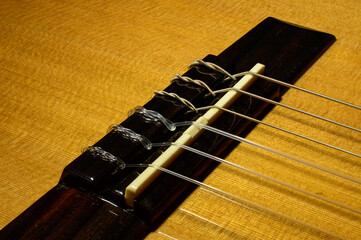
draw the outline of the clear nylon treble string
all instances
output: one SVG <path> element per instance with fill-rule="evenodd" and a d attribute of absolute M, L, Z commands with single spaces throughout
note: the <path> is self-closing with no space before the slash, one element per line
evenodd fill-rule
<path fill-rule="evenodd" d="M 144 147 L 149 150 L 155 147 L 162 147 L 177 146 L 183 149 L 218 162 L 223 163 L 237 169 L 264 179 L 299 192 L 315 198 L 332 204 L 356 213 L 361 214 L 361 210 L 347 205 L 331 199 L 326 197 L 321 196 L 293 185 L 268 176 L 264 174 L 246 168 L 205 152 L 196 149 L 182 144 L 178 144 L 174 142 L 153 143 L 143 136 L 132 131 L 132 130 L 122 127 L 123 126 L 112 125 L 112 130 L 122 134 L 126 137 L 134 141 L 137 141 L 143 144 Z M 232 139 L 238 141 L 244 142 L 251 145 L 276 154 L 282 156 L 286 154 L 270 148 L 269 148 L 237 136 L 212 127 L 194 122 L 181 122 L 177 123 L 172 123 L 173 127 L 182 126 L 196 125 L 196 126 Z M 295 159 L 294 160 L 302 163 L 308 165 L 305 161 L 292 156 L 287 156 Z M 339 175 L 342 176 L 340 173 L 329 172 L 333 170 L 326 169 L 325 173 L 326 172 L 330 173 L 337 176 Z M 318 167 L 311 166 L 320 170 L 324 170 L 323 167 L 315 165 Z M 343 176 L 344 178 L 350 178 L 355 181 L 359 181 L 356 178 L 355 180 L 348 176 Z M 154 116 L 158 114 L 153 112 Z M 143 111 L 146 109 L 140 109 Z M 167 123 L 171 123 L 168 120 Z"/>
<path fill-rule="evenodd" d="M 154 111 L 139 108 L 135 111 L 139 113 L 143 112 L 143 117 L 147 118 L 148 120 L 162 122 L 169 130 L 174 131 L 177 127 L 194 125 L 198 128 L 207 130 L 223 136 L 258 148 L 313 168 L 361 185 L 361 180 L 328 168 L 291 155 L 261 144 L 251 141 L 221 130 L 196 122 L 189 121 L 173 123 Z M 207 153 L 198 150 L 185 145 L 170 142 L 160 143 L 152 143 L 144 137 L 138 135 L 135 137 L 128 133 L 133 141 L 137 140 L 142 143 L 145 148 L 150 149 L 153 147 L 175 146 L 225 164 L 243 171 L 292 189 L 296 191 L 356 213 L 361 215 L 361 210 L 322 196 L 316 194 L 268 176 L 243 167 Z M 213 91 L 203 82 L 199 80 L 194 80 L 183 76 L 177 75 L 172 81 L 179 80 L 194 83 L 206 89 L 212 95 L 229 91 L 237 91 L 241 93 L 266 102 L 284 107 L 346 128 L 359 132 L 361 132 L 361 130 L 317 115 L 283 104 L 274 101 L 239 89 L 229 88 Z M 148 167 L 156 169 L 172 175 L 210 190 L 217 194 L 221 194 L 237 201 L 271 213 L 310 227 L 315 228 L 297 220 L 274 211 L 248 202 L 248 201 L 198 181 L 174 172 L 170 170 L 154 164 L 134 164 L 127 167 Z M 221 108 L 217 108 L 247 119 L 256 122 L 261 123 L 274 128 L 334 149 L 360 158 L 361 155 L 302 135 L 261 121 L 242 114 Z M 232 75 L 215 64 L 203 62 L 202 60 L 198 60 L 189 67 L 195 67 L 199 65 L 203 65 L 223 74 L 226 78 L 223 80 L 231 79 L 235 80 L 240 76 L 251 74 L 264 79 L 289 87 L 293 87 L 293 85 L 281 84 L 281 81 L 258 74 L 250 72 L 246 72 Z M 192 103 L 176 94 L 161 91 L 156 93 L 167 97 L 171 97 L 180 101 L 192 111 L 196 112 L 207 109 L 218 107 L 214 106 L 208 106 L 200 108 L 196 108 Z M 361 107 L 351 104 L 305 89 L 294 87 L 296 89 L 310 93 L 360 110 Z"/>
<path fill-rule="evenodd" d="M 174 123 L 166 119 L 159 113 L 139 107 L 135 111 L 142 114 L 149 120 L 160 121 L 165 124 L 168 129 L 172 131 L 179 126 L 195 126 L 199 128 L 204 129 L 234 140 L 239 141 L 260 149 L 308 166 L 321 171 L 347 180 L 361 185 L 361 180 L 351 176 L 328 168 L 306 160 L 291 155 L 261 144 L 257 143 L 209 126 L 196 121 L 196 122 L 189 121 Z M 229 112 L 235 115 L 243 117 L 256 122 L 261 122 L 259 120 L 216 106 L 209 106 L 201 108 L 196 108 L 192 103 L 176 94 L 163 91 L 154 93 L 174 98 L 182 103 L 192 111 L 196 112 L 200 110 L 215 108 Z M 251 173 L 282 185 L 307 194 L 350 210 L 361 214 L 360 210 L 337 202 L 327 198 L 321 197 L 311 192 L 309 192 L 278 180 L 256 173 Z M 277 129 L 303 138 L 343 152 L 353 155 L 357 157 L 361 157 L 361 155 L 331 145 L 293 132 L 279 127 L 262 122 L 264 124 L 273 127 Z M 196 150 L 184 145 L 175 143 L 158 143 L 158 146 L 172 145 L 176 145 L 181 148 L 188 150 L 212 159 L 216 161 L 225 163 L 232 166 L 245 171 L 245 169 L 239 166 L 237 166 L 224 160 L 210 155 Z M 188 77 L 184 77 L 177 75 L 173 80 L 180 80 L 193 83 L 205 88 L 213 95 L 216 93 L 225 92 L 235 90 L 244 93 L 245 91 L 237 89 L 231 88 L 222 89 L 217 91 L 213 91 L 203 82 L 199 80 L 194 80 Z M 236 78 L 220 67 L 212 63 L 206 63 L 201 60 L 198 60 L 189 66 L 192 67 L 200 64 L 204 65 L 223 74 L 228 78 L 236 79 Z M 305 112 L 301 110 L 286 106 L 287 107 L 300 112 L 352 129 L 355 129 L 348 126 L 316 115 Z M 280 104 L 269 99 L 246 92 L 250 96 L 275 104 Z M 148 148 L 156 145 L 149 143 Z M 281 106 L 285 106 L 282 103 Z"/>
<path fill-rule="evenodd" d="M 239 142 L 243 142 L 244 143 L 263 150 L 277 155 L 288 159 L 292 161 L 300 163 L 327 173 L 347 180 L 361 185 L 361 180 L 345 174 L 336 171 L 320 165 L 311 162 L 294 156 L 280 151 L 275 149 L 249 140 L 227 132 L 221 130 L 213 127 L 196 122 L 192 121 L 186 121 L 182 122 L 174 123 L 169 120 L 167 120 L 160 114 L 152 110 L 148 110 L 142 107 L 137 107 L 134 111 L 145 117 L 154 121 L 159 121 L 163 123 L 169 130 L 174 131 L 176 127 L 185 126 L 189 126 L 194 125 L 196 126 L 223 136 Z M 152 145 L 149 143 L 147 149 Z"/>
<path fill-rule="evenodd" d="M 127 168 L 147 168 L 149 167 L 154 168 L 165 173 L 209 190 L 213 193 L 218 194 L 227 198 L 233 200 L 237 202 L 242 206 L 253 211 L 264 214 L 268 214 L 279 217 L 282 219 L 289 221 L 308 228 L 335 238 L 341 239 L 343 238 L 332 233 L 298 220 L 294 218 L 273 210 L 262 206 L 258 204 L 254 203 L 233 194 L 228 193 L 217 188 L 201 182 L 197 180 L 183 175 L 165 168 L 152 164 L 141 164 L 143 163 L 131 164 L 125 163 L 124 161 L 99 147 L 87 147 L 83 149 L 83 152 L 88 151 L 95 157 L 101 157 L 104 161 L 113 162 L 117 162 L 118 166 L 122 169 Z M 126 133 L 131 135 L 131 129 Z M 136 135 L 133 137 L 138 138 L 138 136 Z M 156 146 L 160 146 L 159 144 L 155 144 Z"/>
<path fill-rule="evenodd" d="M 188 77 L 183 77 L 178 75 L 171 81 L 179 80 L 193 83 L 208 90 L 210 95 L 215 96 L 216 94 L 231 91 L 236 91 L 254 98 L 276 105 L 281 106 L 324 121 L 359 132 L 361 132 L 361 130 L 357 128 L 311 113 L 269 99 L 237 88 L 227 88 L 214 91 L 207 86 L 208 85 L 200 80 L 194 80 Z M 215 64 L 198 59 L 189 65 L 190 68 L 200 66 L 200 65 L 221 73 L 225 76 L 224 80 L 231 79 L 235 80 L 239 77 L 251 74 L 261 78 L 284 86 L 291 87 L 338 103 L 360 110 L 361 107 L 327 96 L 305 89 L 293 86 L 293 85 L 282 82 L 282 81 L 249 71 L 232 75 L 222 68 Z M 345 153 L 356 157 L 361 158 L 360 154 L 317 140 L 289 130 L 270 124 L 240 113 L 232 111 L 228 109 L 217 106 L 208 106 L 197 108 L 192 104 L 187 100 L 182 98 L 177 95 L 177 99 L 187 106 L 187 105 L 192 105 L 192 107 L 188 106 L 191 110 L 196 112 L 213 108 L 217 108 L 225 112 L 227 112 L 236 116 L 241 117 L 254 122 L 262 124 L 287 133 L 313 142 Z M 359 183 L 360 180 L 350 177 L 347 179 Z M 348 177 L 346 174 L 339 174 L 338 176 L 343 178 Z M 321 170 L 320 166 L 314 164 L 314 167 Z M 332 174 L 337 173 L 336 171 L 327 171 Z M 290 156 L 284 156 L 288 158 Z"/>
<path fill-rule="evenodd" d="M 216 94 L 231 91 L 236 91 L 249 96 L 269 103 L 287 108 L 315 118 L 323 120 L 327 122 L 359 132 L 361 132 L 360 129 L 341 123 L 332 120 L 306 111 L 283 104 L 261 96 L 236 88 L 227 88 L 214 91 L 205 83 L 201 80 L 197 80 L 184 76 L 176 75 L 176 77 L 171 80 L 172 82 L 178 80 L 194 84 L 206 89 L 209 93 L 208 95 L 216 96 Z M 189 110 L 196 112 L 213 108 L 217 108 L 223 111 L 248 120 L 265 125 L 267 126 L 293 135 L 313 142 L 348 154 L 356 157 L 361 158 L 360 154 L 317 140 L 289 130 L 270 124 L 240 113 L 232 111 L 228 109 L 217 106 L 206 106 L 197 108 L 187 100 L 176 95 L 173 95 L 162 91 L 156 93 L 173 97 L 180 101 L 191 109 Z M 225 80 L 232 78 L 234 80 L 238 77 L 244 76 L 248 74 L 251 74 L 269 81 L 283 85 L 283 86 L 292 87 L 299 90 L 310 93 L 317 96 L 360 110 L 361 107 L 330 97 L 305 89 L 294 86 L 290 84 L 284 83 L 282 81 L 249 71 L 232 75 L 222 68 L 215 64 L 197 59 L 195 62 L 189 65 L 190 68 L 199 66 L 200 65 L 204 66 L 221 73 L 225 75 Z"/>

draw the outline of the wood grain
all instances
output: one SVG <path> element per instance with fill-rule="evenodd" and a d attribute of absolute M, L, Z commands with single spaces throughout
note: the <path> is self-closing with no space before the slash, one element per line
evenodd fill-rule
<path fill-rule="evenodd" d="M 110 124 L 120 122 L 125 119 L 129 110 L 148 101 L 155 90 L 164 89 L 175 74 L 185 72 L 187 64 L 210 53 L 218 54 L 262 20 L 269 16 L 334 34 L 338 40 L 298 82 L 298 86 L 304 87 L 360 105 L 361 85 L 359 68 L 361 64 L 360 12 L 361 4 L 358 0 L 325 2 L 313 1 L 209 1 L 205 2 L 187 1 L 166 1 L 162 2 L 142 1 L 89 1 L 81 4 L 74 1 L 4 1 L 0 3 L 1 48 L 0 83 L 1 158 L 0 179 L 0 227 L 4 226 L 56 184 L 64 167 L 79 155 L 81 147 L 92 144 L 102 137 Z M 150 235 L 149 239 L 166 239 L 170 236 L 178 239 L 235 238 L 275 239 L 328 237 L 273 217 L 255 213 L 200 189 L 192 194 L 159 229 Z M 208 183 L 346 238 L 356 239 L 361 235 L 360 216 L 313 200 L 232 170 L 221 165 L 205 182 Z M 361 209 L 360 186 L 315 171 L 242 145 L 226 159 L 305 188 L 321 195 L 330 197 Z M 361 179 L 361 165 L 359 159 L 311 144 L 259 125 L 248 138 L 306 158 Z M 265 120 L 341 147 L 360 153 L 361 134 L 335 127 L 277 107 Z M 359 128 L 361 113 L 349 108 L 323 101 L 293 90 L 284 97 L 283 102 L 317 113 Z"/>

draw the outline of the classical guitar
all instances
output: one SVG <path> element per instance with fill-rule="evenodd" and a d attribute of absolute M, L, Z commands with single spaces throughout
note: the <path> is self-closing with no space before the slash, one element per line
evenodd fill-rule
<path fill-rule="evenodd" d="M 139 105 L 143 105 L 151 99 L 154 91 L 164 89 L 176 73 L 184 73 L 189 63 L 210 53 L 218 55 L 268 16 L 332 34 L 337 37 L 337 41 L 296 81 L 295 85 L 355 104 L 360 106 L 360 34 L 361 30 L 359 10 L 361 6 L 360 0 L 341 1 L 289 0 L 271 1 L 189 1 L 185 0 L 165 1 L 65 1 L 25 1 L 3 0 L 0 4 L 1 47 L 0 88 L 0 132 L 2 143 L 0 147 L 0 230 L 57 184 L 65 166 L 78 156 L 82 147 L 92 145 L 105 134 L 109 125 L 125 121 L 128 111 Z M 221 162 L 202 182 L 263 208 L 256 208 L 199 186 L 173 210 L 161 215 L 165 219 L 154 225 L 147 239 L 296 239 L 307 239 L 339 237 L 349 239 L 359 239 L 359 217 L 345 209 L 237 169 Z M 360 189 L 357 184 L 243 143 L 221 159 L 265 175 L 349 207 L 360 209 Z M 322 145 L 273 128 L 260 123 L 245 138 L 298 158 L 359 179 L 361 170 L 358 157 Z M 277 105 L 262 120 L 266 123 L 284 128 L 355 153 L 360 153 L 360 136 L 358 132 L 305 115 Z M 360 129 L 360 114 L 358 110 L 311 95 L 291 88 L 282 96 L 281 103 L 319 115 Z M 70 226 L 61 221 L 53 221 L 53 232 L 64 230 Z M 177 84 L 195 88 L 196 84 L 176 79 Z M 178 100 L 163 96 L 163 100 L 181 104 Z M 286 218 L 294 219 L 304 224 L 293 222 Z M 90 149 L 90 157 L 97 153 Z M 269 210 L 284 216 L 273 215 Z M 120 131 L 118 138 L 125 137 Z M 198 108 L 203 104 L 193 103 Z M 199 110 L 200 115 L 208 110 Z M 99 223 L 106 220 L 99 217 Z M 25 230 L 23 224 L 18 230 Z M 214 98 L 221 97 L 219 92 Z M 166 148 L 153 147 L 162 150 Z"/>
<path fill-rule="evenodd" d="M 355 173 L 339 170 L 308 157 L 292 157 L 287 153 L 274 155 L 278 150 L 263 152 L 264 149 L 254 149 L 245 143 L 240 145 L 245 155 L 238 164 L 244 166 L 253 159 L 246 154 L 266 155 L 265 171 L 255 176 L 252 171 L 245 172 L 215 161 L 211 156 L 218 159 L 225 158 L 237 145 L 228 135 L 245 137 L 255 128 L 255 121 L 230 114 L 226 110 L 261 120 L 274 106 L 263 99 L 279 101 L 287 90 L 287 84 L 293 84 L 304 72 L 335 40 L 332 35 L 303 28 L 271 18 L 267 18 L 228 48 L 217 56 L 210 55 L 198 61 L 182 76 L 177 77 L 161 94 L 156 94 L 143 108 L 139 108 L 122 123 L 113 127 L 105 136 L 92 147 L 87 148 L 81 155 L 66 167 L 58 184 L 0 232 L 1 239 L 141 239 L 156 233 L 166 238 L 174 237 L 160 230 L 172 226 L 172 222 L 164 221 L 171 215 L 181 219 L 193 219 L 193 229 L 184 228 L 184 236 L 202 237 L 243 238 L 263 238 L 271 231 L 283 233 L 280 237 L 317 238 L 357 238 L 360 233 L 360 201 L 357 193 L 360 182 Z M 145 187 L 130 200 L 127 195 L 129 187 L 137 180 L 147 166 L 152 168 L 153 162 L 166 153 L 169 146 L 147 148 L 143 143 L 175 142 L 183 136 L 188 126 L 170 130 L 162 120 L 175 123 L 195 121 L 204 115 L 204 111 L 190 108 L 188 105 L 202 107 L 217 105 L 223 94 L 212 96 L 212 90 L 227 89 L 234 86 L 239 80 L 232 76 L 243 72 L 250 77 L 259 77 L 246 91 L 261 97 L 250 96 L 245 92 L 225 109 L 219 109 L 218 118 L 210 126 L 224 133 L 205 130 L 190 144 L 191 148 L 211 155 L 201 156 L 197 152 L 185 150 L 178 154 L 162 173 L 155 163 L 157 173 Z M 191 197 L 202 195 L 209 199 L 198 212 L 191 211 L 182 202 L 197 186 L 202 185 Z M 226 171 L 225 177 L 233 180 L 221 178 L 200 183 L 213 171 Z M 263 75 L 248 72 L 258 63 L 265 65 Z M 240 226 L 224 220 L 223 225 L 217 224 L 217 218 L 226 219 L 231 216 L 240 221 Z M 331 150 L 319 150 L 330 157 L 334 157 L 334 151 L 341 151 L 332 144 Z M 351 151 L 350 158 L 341 157 L 348 164 L 358 157 L 357 152 Z M 263 200 L 272 193 L 278 206 Z M 339 223 L 348 224 L 347 231 L 337 229 Z M 246 190 L 249 183 L 258 185 L 252 192 Z M 212 230 L 203 236 L 199 226 Z M 340 126 L 356 132 L 351 126 L 337 122 Z M 281 84 L 271 81 L 264 76 L 281 80 Z M 296 117 L 292 115 L 287 116 L 280 110 L 280 118 Z M 292 140 L 296 145 L 304 145 L 304 141 Z M 225 181 L 230 185 L 219 191 Z M 341 149 L 342 154 L 350 154 L 348 150 Z M 309 176 L 306 181 L 311 184 L 305 185 L 305 176 Z"/>

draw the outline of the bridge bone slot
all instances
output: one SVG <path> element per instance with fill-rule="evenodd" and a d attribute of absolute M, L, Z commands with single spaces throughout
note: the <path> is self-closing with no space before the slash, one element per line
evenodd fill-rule
<path fill-rule="evenodd" d="M 134 199 L 142 193 L 159 175 L 160 171 L 152 167 L 148 167 L 126 188 L 125 195 L 125 203 L 133 208 Z M 197 119 L 196 122 L 206 125 L 210 125 L 222 114 L 222 110 L 216 107 L 225 108 L 227 108 L 242 94 L 234 90 L 229 90 L 215 105 L 215 107 L 210 109 L 202 116 Z M 151 164 L 166 168 L 185 150 L 183 148 L 173 145 L 172 145 Z M 204 130 L 205 129 L 192 125 L 175 141 L 175 144 L 180 145 L 189 145 L 193 143 Z M 232 87 L 237 89 L 246 90 L 258 78 L 251 74 L 246 74 Z M 250 71 L 255 73 L 262 74 L 264 70 L 265 66 L 259 63 L 257 63 Z"/>

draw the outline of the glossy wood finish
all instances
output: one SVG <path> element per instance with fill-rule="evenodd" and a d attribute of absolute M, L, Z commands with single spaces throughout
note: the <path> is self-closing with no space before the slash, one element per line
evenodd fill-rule
<path fill-rule="evenodd" d="M 74 188 L 67 188 L 63 186 L 57 186 L 47 193 L 28 209 L 10 225 L 5 228 L 0 234 L 0 239 L 99 239 L 120 239 L 119 236 L 123 239 L 139 239 L 143 238 L 149 230 L 144 224 L 136 219 L 131 214 L 121 211 L 118 207 L 101 200 L 97 197 L 85 192 L 80 191 Z"/>
<path fill-rule="evenodd" d="M 265 69 L 265 75 L 283 79 L 284 82 L 291 83 L 326 49 L 336 40 L 332 35 L 307 30 L 291 26 L 273 18 L 267 18 L 243 37 L 218 56 L 227 63 L 226 68 L 230 73 L 237 73 L 246 71 L 259 62 L 271 67 Z M 179 197 L 187 185 L 181 180 L 164 173 L 162 178 L 157 179 L 136 202 L 135 211 L 145 218 L 146 222 L 152 222 L 170 205 Z M 200 169 L 207 169 L 207 165 L 211 165 L 212 161 L 207 160 L 194 153 L 185 152 L 168 168 L 174 171 L 198 180 L 205 170 L 200 171 Z M 225 157 L 232 147 L 227 149 L 232 142 L 228 139 L 206 131 L 191 146 L 202 151 Z M 265 102 L 243 95 L 228 109 L 257 118 L 265 115 L 269 110 Z M 229 114 L 224 114 L 211 126 L 238 135 L 245 137 L 254 126 L 250 125 L 251 122 L 241 118 L 237 118 Z M 259 78 L 247 91 L 271 99 L 280 99 L 286 90 L 286 88 Z"/>
<path fill-rule="evenodd" d="M 299 82 L 304 86 L 357 103 L 359 84 L 357 80 L 359 61 L 357 53 L 359 49 L 357 2 L 351 3 L 336 2 L 332 4 L 307 2 L 290 2 L 270 4 L 238 2 L 234 5 L 209 3 L 200 7 L 195 3 L 165 3 L 154 6 L 143 1 L 142 5 L 122 6 L 90 3 L 85 6 L 66 3 L 9 3 L 2 1 L 2 24 L 9 34 L 4 37 L 3 78 L 4 122 L 3 133 L 8 140 L 2 149 L 3 154 L 2 192 L 7 200 L 3 207 L 4 225 L 55 184 L 63 167 L 78 155 L 80 146 L 88 145 L 101 137 L 108 125 L 125 118 L 126 112 L 133 107 L 145 103 L 154 89 L 163 89 L 175 72 L 183 72 L 184 64 L 210 53 L 218 53 L 265 17 L 271 15 L 293 22 L 335 34 L 339 40 L 336 44 Z M 267 218 L 262 220 L 263 224 L 257 223 L 257 216 L 226 204 L 221 200 L 202 191 L 197 191 L 151 237 L 163 237 L 167 234 L 178 238 L 221 236 L 241 236 L 260 237 L 283 236 L 284 232 L 293 232 L 289 229 L 274 234 L 266 225 L 285 227 Z M 264 190 L 262 186 L 237 179 L 232 181 L 222 177 L 228 170 L 221 166 L 207 181 L 221 184 L 232 191 L 235 181 L 238 189 L 245 191 L 245 185 L 250 198 L 277 209 L 294 214 L 298 217 L 340 233 L 351 238 L 357 236 L 357 218 L 343 216 L 336 219 L 334 215 L 321 222 L 316 209 L 308 207 L 296 212 L 300 205 L 297 200 L 286 200 L 282 194 L 277 196 L 283 201 L 272 201 L 274 195 L 279 193 L 271 188 Z M 290 149 L 297 154 L 305 149 L 309 157 L 352 173 L 356 178 L 358 171 L 357 159 L 346 157 L 337 158 L 336 153 L 311 147 L 302 141 Z M 344 114 L 340 115 L 328 104 L 323 102 L 314 109 L 314 101 L 301 95 L 302 101 L 293 101 L 297 95 L 292 90 L 284 100 L 309 109 L 321 112 L 354 125 L 358 124 L 356 112 L 337 106 Z M 304 132 L 358 151 L 357 135 L 338 130 L 315 133 L 323 124 L 316 122 L 314 129 L 308 125 Z M 280 148 L 289 149 L 288 141 L 299 142 L 281 134 L 259 127 L 249 136 L 265 142 L 276 141 Z M 267 157 L 269 161 L 262 161 L 265 156 L 257 154 L 262 165 L 255 160 L 243 162 L 288 180 L 290 169 L 274 171 L 274 166 L 282 166 L 282 160 Z M 299 122 L 309 122 L 301 117 L 287 117 L 280 108 L 266 120 L 280 122 L 300 128 Z M 232 153 L 229 159 L 234 160 L 254 155 L 254 151 L 241 147 L 245 151 Z M 314 189 L 321 194 L 332 195 L 328 189 L 319 189 L 291 176 L 291 180 Z M 358 202 L 346 197 L 338 197 L 357 206 Z M 344 190 L 348 193 L 355 192 L 355 186 L 349 186 Z M 200 14 L 206 16 L 205 22 L 195 21 Z M 213 221 L 204 222 L 190 212 Z M 167 23 L 172 23 L 167 32 L 163 30 Z M 248 224 L 246 216 L 252 216 L 252 223 Z M 329 153 L 324 157 L 320 156 L 319 151 Z M 244 215 L 245 228 L 240 228 L 242 221 Z M 325 178 L 315 175 L 314 181 Z M 214 198 L 213 204 L 209 206 L 207 201 Z M 224 212 L 220 206 L 233 210 Z M 123 89 L 130 89 L 131 93 L 124 93 Z M 125 71 L 119 69 L 119 65 L 124 66 Z M 208 31 L 194 31 L 205 28 Z M 183 226 L 177 231 L 176 225 Z M 179 12 L 185 14 L 177 18 Z M 339 132 L 336 137 L 331 132 Z M 347 139 L 354 140 L 349 144 Z M 232 215 L 234 210 L 239 214 Z"/>

